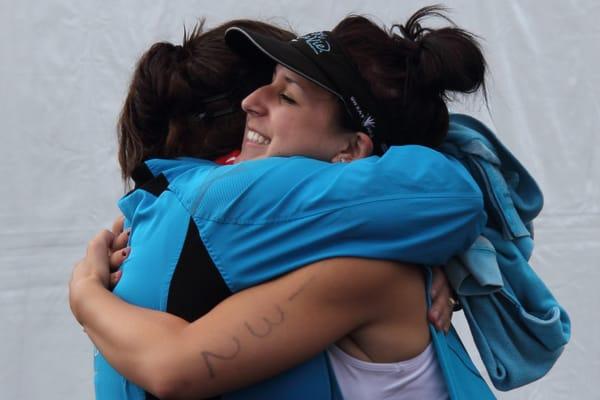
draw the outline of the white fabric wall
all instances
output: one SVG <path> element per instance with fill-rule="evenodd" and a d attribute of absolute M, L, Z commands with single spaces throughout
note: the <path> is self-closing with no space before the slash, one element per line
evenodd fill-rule
<path fill-rule="evenodd" d="M 118 212 L 114 204 L 122 192 L 115 155 L 115 123 L 135 60 L 155 40 L 180 40 L 184 25 L 190 28 L 199 16 L 206 16 L 209 26 L 236 17 L 269 18 L 278 23 L 289 22 L 299 33 L 328 28 L 349 12 L 368 13 L 386 23 L 402 22 L 426 1 L 260 1 L 147 1 L 1 0 L 0 5 L 0 272 L 0 397 L 4 399 L 92 399 L 92 347 L 70 314 L 67 301 L 67 283 L 73 263 L 83 255 L 86 242 L 100 228 L 107 227 Z M 599 269 L 600 249 L 600 44 L 600 3 L 596 0 L 447 0 L 456 23 L 482 36 L 491 71 L 489 92 L 491 115 L 475 100 L 461 108 L 489 123 L 535 176 L 546 194 L 546 206 L 536 225 L 537 246 L 532 263 L 573 317 L 573 337 L 562 358 L 544 379 L 511 393 L 497 393 L 501 399 L 600 399 L 597 388 L 600 375 Z M 455 320 L 466 338 L 465 322 L 459 315 Z"/>

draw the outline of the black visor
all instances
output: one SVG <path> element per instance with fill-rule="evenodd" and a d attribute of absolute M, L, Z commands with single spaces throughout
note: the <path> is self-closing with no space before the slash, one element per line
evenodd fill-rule
<path fill-rule="evenodd" d="M 377 101 L 371 92 L 368 84 L 328 31 L 311 33 L 286 42 L 245 29 L 233 27 L 227 30 L 225 36 L 226 42 L 233 51 L 256 62 L 264 61 L 265 57 L 297 73 L 338 97 L 342 102 L 356 129 L 368 133 L 374 143 L 375 151 L 380 154 L 386 152 L 387 122 L 378 112 L 381 108 L 377 106 Z"/>

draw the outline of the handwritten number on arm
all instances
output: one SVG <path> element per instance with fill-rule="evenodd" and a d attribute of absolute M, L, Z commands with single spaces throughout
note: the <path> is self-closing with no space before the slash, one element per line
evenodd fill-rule
<path fill-rule="evenodd" d="M 255 329 L 245 320 L 245 325 L 248 331 L 254 336 L 258 338 L 263 338 L 269 335 L 272 331 L 275 326 L 282 324 L 285 318 L 285 315 L 283 311 L 280 306 L 276 305 L 277 310 L 279 314 L 279 321 L 272 321 L 265 317 L 262 318 L 266 325 L 265 331 L 259 332 Z"/>
<path fill-rule="evenodd" d="M 214 364 L 215 360 L 230 361 L 235 359 L 240 353 L 242 348 L 240 340 L 236 336 L 232 336 L 232 341 L 235 345 L 235 350 L 229 354 L 222 354 L 209 351 L 202 351 L 201 354 L 208 371 L 210 379 L 214 379 L 216 375 Z M 262 317 L 262 321 L 264 321 L 265 326 L 264 330 L 258 330 L 247 321 L 244 321 L 244 324 L 249 333 L 256 338 L 264 338 L 270 335 L 275 327 L 283 324 L 285 317 L 285 313 L 281 306 L 275 304 L 275 307 L 278 313 L 278 317 L 276 320 L 272 320 L 266 317 Z M 293 301 L 313 280 L 315 277 L 313 276 L 309 279 L 287 298 L 289 302 Z"/>
<path fill-rule="evenodd" d="M 219 354 L 207 351 L 203 351 L 201 354 L 208 369 L 210 378 L 215 378 L 216 374 L 214 368 L 211 358 L 222 360 L 233 360 L 240 353 L 241 349 L 241 343 L 237 337 L 232 337 L 232 341 L 236 344 L 236 349 L 232 354 L 228 355 Z"/>

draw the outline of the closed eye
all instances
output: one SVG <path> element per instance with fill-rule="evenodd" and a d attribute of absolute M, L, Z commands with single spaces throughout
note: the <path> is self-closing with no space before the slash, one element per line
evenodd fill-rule
<path fill-rule="evenodd" d="M 286 103 L 294 105 L 297 104 L 295 100 L 289 96 L 284 93 L 280 93 L 279 96 L 282 101 Z"/>

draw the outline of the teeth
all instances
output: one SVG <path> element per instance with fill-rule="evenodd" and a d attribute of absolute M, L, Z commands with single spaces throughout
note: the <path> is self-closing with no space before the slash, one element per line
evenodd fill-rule
<path fill-rule="evenodd" d="M 247 136 L 246 136 L 248 140 L 254 143 L 266 145 L 270 144 L 271 140 L 268 138 L 254 131 L 250 130 L 248 130 Z"/>

